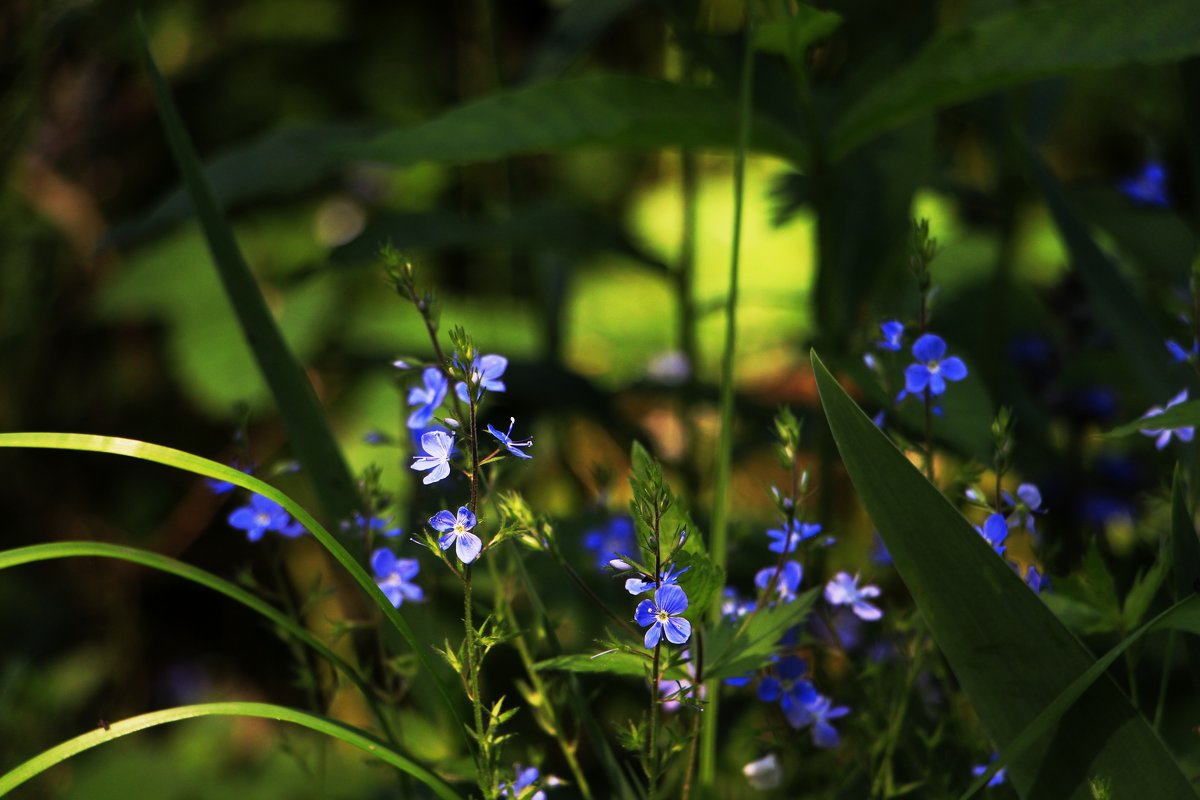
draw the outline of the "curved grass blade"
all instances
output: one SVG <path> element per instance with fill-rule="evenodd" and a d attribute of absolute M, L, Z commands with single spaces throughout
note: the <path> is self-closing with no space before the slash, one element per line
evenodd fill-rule
<path fill-rule="evenodd" d="M 975 529 L 860 410 L 814 353 L 812 359 L 823 407 L 849 475 L 889 551 L 897 569 L 991 739 L 1004 751 L 1038 716 L 1096 663 L 1089 653 L 977 533 Z M 1151 728 L 1106 674 L 1087 686 L 1055 726 L 1009 765 L 1010 780 L 1026 800 L 1090 800 L 1089 777 L 1101 776 L 1111 781 L 1113 797 L 1146 796 L 1164 800 L 1196 800 L 1191 784 Z"/>
<path fill-rule="evenodd" d="M 236 469 L 184 451 L 130 439 L 71 433 L 0 433 L 0 447 L 71 450 L 124 456 L 165 465 L 207 477 L 229 482 L 279 503 L 334 557 L 379 608 L 383 615 L 398 631 L 412 649 L 422 668 L 433 681 L 464 738 L 466 734 L 456 705 L 449 691 L 411 627 L 350 552 L 301 506 L 285 494 L 267 483 Z"/>
<path fill-rule="evenodd" d="M 1130 634 L 1120 643 L 1095 662 L 1093 666 L 1075 680 L 1000 752 L 999 756 L 959 799 L 968 800 L 977 794 L 1000 769 L 1022 754 L 1037 741 L 1046 735 L 1082 694 L 1133 644 L 1152 631 L 1160 629 L 1174 629 L 1200 634 L 1200 595 L 1192 594 L 1174 605 Z"/>
<path fill-rule="evenodd" d="M 1142 417 L 1119 426 L 1103 434 L 1106 437 L 1121 437 L 1137 433 L 1143 430 L 1158 430 L 1200 426 L 1200 400 L 1192 400 L 1175 405 L 1152 417 Z"/>
<path fill-rule="evenodd" d="M 277 705 L 249 702 L 224 702 L 184 706 L 148 713 L 117 722 L 74 738 L 49 749 L 0 776 L 0 797 L 44 771 L 80 753 L 105 743 L 145 729 L 188 719 L 219 716 L 252 717 L 291 723 L 334 738 L 363 751 L 403 771 L 422 783 L 444 800 L 460 800 L 460 795 L 441 778 L 397 752 L 366 732 L 341 722 Z"/>
<path fill-rule="evenodd" d="M 139 28 L 142 53 L 162 119 L 167 141 L 182 175 L 184 185 L 208 243 L 215 266 L 261 372 L 274 397 L 291 442 L 328 518 L 336 520 L 350 519 L 360 506 L 356 485 L 308 378 L 288 347 L 237 244 L 231 227 L 224 217 L 169 92 L 149 50 L 145 26 L 139 16 Z"/>
<path fill-rule="evenodd" d="M 263 616 L 284 631 L 319 654 L 340 671 L 358 688 L 384 730 L 389 730 L 389 724 L 377 702 L 373 689 L 360 672 L 299 623 L 250 592 L 209 572 L 169 557 L 141 549 L 99 542 L 68 541 L 17 548 L 0 552 L 0 570 L 41 561 L 79 557 L 109 558 L 137 564 L 182 578 L 215 591 Z"/>

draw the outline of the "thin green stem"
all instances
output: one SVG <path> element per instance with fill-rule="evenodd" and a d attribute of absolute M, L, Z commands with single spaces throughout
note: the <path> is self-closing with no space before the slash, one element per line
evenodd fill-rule
<path fill-rule="evenodd" d="M 1161 721 L 1165 707 L 1177 633 L 1176 629 L 1172 629 L 1168 632 L 1158 696 L 1153 719 L 1153 726 L 1156 731 L 1161 732 Z"/>
<path fill-rule="evenodd" d="M 648 736 L 647 759 L 646 765 L 649 781 L 649 798 L 652 800 L 656 797 L 659 773 L 657 738 L 657 732 L 659 721 L 659 696 L 658 687 L 661 681 L 662 672 L 661 667 L 661 654 L 662 644 L 661 639 L 655 646 L 653 661 L 650 709 L 650 720 Z"/>
<path fill-rule="evenodd" d="M 1136 672 L 1136 662 L 1130 649 L 1126 649 L 1124 653 L 1130 702 L 1136 710 L 1139 708 L 1139 693 Z"/>
<path fill-rule="evenodd" d="M 466 638 L 464 656 L 466 661 L 468 690 L 473 710 L 473 717 L 479 753 L 478 760 L 478 778 L 481 791 L 485 797 L 489 796 L 494 787 L 491 772 L 490 757 L 483 717 L 483 707 L 479 689 L 478 666 L 476 657 L 477 639 L 472 617 L 472 569 L 470 565 L 464 565 L 464 621 Z"/>
<path fill-rule="evenodd" d="M 734 376 L 736 341 L 736 323 L 745 185 L 746 155 L 749 147 L 753 76 L 753 50 L 752 45 L 753 3 L 747 3 L 739 93 L 738 137 L 734 160 L 734 203 L 729 288 L 726 300 L 726 329 L 722 359 L 720 405 L 720 423 L 716 461 L 710 553 L 716 566 L 723 571 L 728 561 L 727 548 L 733 442 L 734 408 Z M 716 779 L 716 749 L 720 685 L 718 681 L 709 681 L 708 694 L 709 701 L 702 730 L 700 761 L 700 784 L 711 789 Z M 720 604 L 713 604 L 709 617 L 716 623 L 720 618 Z"/>

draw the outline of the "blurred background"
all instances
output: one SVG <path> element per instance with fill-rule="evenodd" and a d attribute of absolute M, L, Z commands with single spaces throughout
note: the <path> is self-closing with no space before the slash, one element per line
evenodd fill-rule
<path fill-rule="evenodd" d="M 624 509 L 630 442 L 640 439 L 660 458 L 703 528 L 708 518 L 734 202 L 732 145 L 745 8 L 732 0 L 450 2 L 9 0 L 0 7 L 0 355 L 0 431 L 78 431 L 141 439 L 244 465 L 316 508 L 180 187 L 137 45 L 136 13 L 270 307 L 323 402 L 355 475 L 367 472 L 394 498 L 397 523 L 414 530 L 453 492 L 417 495 L 395 358 L 431 355 L 419 316 L 389 289 L 376 253 L 387 240 L 408 255 L 442 302 L 442 331 L 464 324 L 484 351 L 508 356 L 507 390 L 488 411 L 497 428 L 510 414 L 535 440 L 535 460 L 506 476 L 545 515 L 599 591 L 621 603 L 619 587 L 595 570 L 581 539 Z M 917 86 L 893 123 L 865 127 L 838 159 L 840 122 L 939 37 L 1036 5 L 1000 0 L 911 0 L 888 4 L 837 2 L 840 21 L 797 65 L 765 45 L 755 58 L 755 149 L 747 163 L 736 364 L 737 413 L 731 582 L 748 589 L 772 511 L 767 488 L 782 477 L 768 446 L 772 410 L 786 403 L 804 417 L 817 488 L 812 511 L 841 541 L 810 569 L 866 568 L 872 530 L 832 457 L 807 363 L 814 344 L 873 412 L 888 404 L 860 363 L 885 318 L 913 319 L 919 295 L 908 268 L 911 219 L 925 216 L 940 244 L 932 325 L 972 367 L 937 426 L 950 470 L 966 484 L 990 461 L 989 421 L 1001 403 L 1017 410 L 1017 473 L 1042 486 L 1050 572 L 1076 567 L 1090 533 L 1103 532 L 1128 581 L 1154 553 L 1160 510 L 1144 498 L 1166 475 L 1150 441 L 1095 438 L 1187 385 L 1163 347 L 1132 359 L 1121 315 L 1134 306 L 1166 337 L 1189 343 L 1187 278 L 1195 241 L 1200 71 L 1184 46 L 1154 54 L 1120 46 L 1122 19 L 1100 28 L 1115 43 L 1108 56 L 988 81 L 971 70 L 1021 61 L 1027 42 L 963 57 L 967 94 Z M 122 563 L 83 558 L 0 571 L 0 769 L 105 721 L 188 701 L 257 699 L 362 715 L 312 679 L 312 667 L 240 607 L 183 582 Z M 225 519 L 238 503 L 193 476 L 140 462 L 45 451 L 0 452 L 4 547 L 76 538 L 137 545 L 184 560 L 301 607 L 310 624 L 330 635 L 341 608 L 320 550 L 312 541 L 248 543 Z M 389 773 L 261 721 L 203 721 L 129 738 L 61 766 L 24 790 L 29 797 L 386 797 L 397 791 Z M 517 120 L 471 102 L 578 78 L 586 83 L 576 112 L 610 121 L 613 129 L 541 146 L 555 108 Z M 645 127 L 622 117 L 625 98 L 597 74 L 699 84 L 726 106 L 664 104 Z M 549 564 L 531 558 L 571 651 L 587 651 L 602 624 Z M 418 698 L 401 699 L 406 744 L 427 759 L 455 757 L 445 721 Z M 421 578 L 430 601 L 413 622 L 431 640 L 457 624 L 456 585 L 430 559 Z M 755 717 L 730 710 L 729 772 L 754 756 Z M 606 722 L 639 713 L 642 692 L 634 684 L 606 698 Z M 502 647 L 490 658 L 491 692 L 503 693 L 516 658 Z M 519 717 L 516 726 L 555 770 L 553 743 Z M 1114 295 L 1085 266 L 1098 261 L 1117 277 Z M 898 604 L 904 588 L 880 566 L 878 579 Z M 958 747 L 987 755 L 976 730 Z M 457 131 L 479 154 L 456 156 Z M 836 774 L 838 755 L 812 771 Z"/>

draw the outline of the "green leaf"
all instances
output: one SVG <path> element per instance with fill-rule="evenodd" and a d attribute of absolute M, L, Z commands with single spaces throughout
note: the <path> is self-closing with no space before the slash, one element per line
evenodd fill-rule
<path fill-rule="evenodd" d="M 841 26 L 843 19 L 839 14 L 820 10 L 808 5 L 800 4 L 795 8 L 795 13 L 784 20 L 768 22 L 759 25 L 754 29 L 753 45 L 756 49 L 781 55 L 795 62 L 801 61 L 809 46 L 832 35 Z"/>
<path fill-rule="evenodd" d="M 460 795 L 438 776 L 392 749 L 388 745 L 356 727 L 331 719 L 276 705 L 248 702 L 223 702 L 177 707 L 132 717 L 89 732 L 53 747 L 0 776 L 0 797 L 44 771 L 80 753 L 110 741 L 153 727 L 189 719 L 220 716 L 251 717 L 289 722 L 339 740 L 403 771 L 426 786 L 438 796 L 447 800 L 459 800 Z"/>
<path fill-rule="evenodd" d="M 1004 751 L 1048 706 L 1096 663 L 1083 647 L 980 536 L 969 523 L 856 406 L 814 353 L 812 358 L 820 395 L 832 432 L 852 481 L 892 556 L 896 568 L 989 735 Z M 1088 778 L 1099 774 L 1111 779 L 1114 796 L 1151 796 L 1168 800 L 1196 799 L 1189 782 L 1155 734 L 1108 676 L 1099 676 L 1054 728 L 1036 737 L 1036 744 L 1010 765 L 1008 774 L 1019 794 L 1025 797 L 1089 799 Z"/>
<path fill-rule="evenodd" d="M 962 796 L 959 800 L 969 800 L 977 794 L 997 771 L 1025 752 L 1054 728 L 1069 710 L 1074 715 L 1073 707 L 1076 702 L 1128 648 L 1152 631 L 1164 629 L 1182 630 L 1200 635 L 1200 596 L 1192 595 L 1179 602 L 1134 632 L 1098 660 L 1046 706 L 1044 710 L 1001 751 L 1000 755 Z M 1180 793 L 1180 797 L 1195 797 L 1194 792 L 1189 795 Z M 1086 724 L 1086 720 L 1080 720 L 1078 724 Z"/>
<path fill-rule="evenodd" d="M 702 549 L 685 549 L 675 558 L 675 568 L 688 570 L 679 577 L 679 584 L 688 596 L 689 604 L 686 616 L 693 620 L 700 620 L 708 607 L 719 598 L 725 582 L 725 574 Z"/>
<path fill-rule="evenodd" d="M 1180 375 L 1172 375 L 1163 337 L 1154 319 L 1139 294 L 1120 272 L 1115 264 L 1099 247 L 1069 204 L 1060 186 L 1041 159 L 1031 148 L 1027 148 L 1028 166 L 1034 182 L 1041 190 L 1051 213 L 1070 253 L 1072 266 L 1084 285 L 1098 321 L 1112 333 L 1128 364 L 1149 397 L 1163 401 L 1175 394 L 1182 381 Z"/>
<path fill-rule="evenodd" d="M 1122 611 L 1122 619 L 1125 629 L 1137 628 L 1145 617 L 1167 574 L 1169 564 L 1166 559 L 1160 558 L 1148 569 L 1139 573 L 1124 600 Z"/>
<path fill-rule="evenodd" d="M 970 26 L 938 33 L 909 64 L 875 85 L 839 119 L 830 141 L 837 143 L 835 156 L 840 157 L 881 133 L 940 108 L 1043 77 L 1087 69 L 1106 69 L 1130 63 L 1161 63 L 1179 60 L 1200 52 L 1200 19 L 1191 0 L 1163 0 L 1141 5 L 1122 0 L 1069 0 L 1065 2 L 1020 4 L 1015 9 Z"/>
<path fill-rule="evenodd" d="M 740 629 L 725 623 L 719 623 L 706 640 L 706 659 L 705 678 L 717 680 L 740 676 L 765 666 L 776 653 L 779 639 L 790 628 L 803 623 L 821 592 L 819 587 L 798 596 L 791 603 L 779 604 L 755 612 L 748 624 Z"/>
<path fill-rule="evenodd" d="M 155 64 L 148 45 L 145 27 L 139 18 L 140 40 L 144 62 L 152 84 L 168 143 L 182 174 L 185 187 L 205 234 L 214 263 L 260 369 L 274 396 L 293 447 L 327 515 L 334 520 L 350 519 L 360 506 L 355 483 L 342 454 L 326 422 L 323 410 L 303 369 L 289 349 L 239 249 L 230 226 L 222 214 L 163 78 Z"/>
<path fill-rule="evenodd" d="M 1055 594 L 1047 594 L 1042 597 L 1045 604 L 1068 629 L 1077 635 L 1084 635 L 1113 632 L 1119 628 L 1120 620 L 1110 615 L 1103 613 L 1089 603 L 1056 590 Z M 1056 579 L 1056 589 L 1061 587 L 1063 581 Z"/>
<path fill-rule="evenodd" d="M 162 555 L 140 549 L 98 542 L 57 542 L 49 544 L 36 545 L 0 551 L 0 570 L 36 562 L 63 558 L 86 557 L 109 558 L 138 564 L 185 579 L 215 591 L 256 612 L 327 660 L 355 684 L 384 727 L 388 723 L 376 701 L 374 690 L 361 673 L 295 620 L 239 586 L 201 569 Z"/>
<path fill-rule="evenodd" d="M 1198 538 L 1193 516 L 1189 509 L 1186 495 L 1187 487 L 1182 467 L 1177 461 L 1172 486 L 1171 528 L 1168 550 L 1171 572 L 1170 590 L 1174 600 L 1179 601 L 1194 593 L 1200 584 L 1200 542 Z M 1200 686 L 1200 641 L 1195 637 L 1186 637 L 1185 642 L 1189 665 L 1195 685 Z"/>
<path fill-rule="evenodd" d="M 585 655 L 563 655 L 536 663 L 535 668 L 540 671 L 545 670 L 563 671 L 575 673 L 601 673 L 640 678 L 647 678 L 652 665 L 651 658 L 627 652 L 611 651 L 591 656 Z M 681 678 L 687 675 L 677 667 L 674 671 L 664 672 L 664 676 L 672 678 Z"/>
<path fill-rule="evenodd" d="M 596 75 L 575 79 L 526 87 L 475 100 L 412 128 L 385 133 L 365 143 L 344 145 L 339 151 L 353 157 L 399 166 L 429 161 L 460 164 L 501 159 L 510 156 L 587 147 L 605 147 L 645 150 L 680 147 L 731 150 L 737 139 L 737 103 L 715 89 L 644 78 L 615 75 Z M 752 124 L 752 148 L 803 163 L 806 149 L 794 133 L 770 119 L 758 116 Z"/>
<path fill-rule="evenodd" d="M 465 731 L 457 706 L 440 674 L 433 667 L 424 644 L 419 641 L 408 622 L 386 597 L 372 578 L 348 550 L 299 504 L 273 486 L 233 468 L 187 452 L 130 439 L 82 434 L 58 433 L 0 433 L 0 447 L 69 450 L 124 456 L 169 466 L 199 475 L 229 482 L 279 503 L 324 547 L 371 599 L 410 646 L 424 671 L 434 682 L 448 710 L 458 723 L 459 731 Z"/>
<path fill-rule="evenodd" d="M 1184 427 L 1191 427 L 1200 425 L 1200 400 L 1192 400 L 1175 405 L 1152 417 L 1142 417 L 1119 426 L 1104 434 L 1107 437 L 1122 437 L 1137 433 L 1144 429 L 1151 430 L 1173 429 Z"/>

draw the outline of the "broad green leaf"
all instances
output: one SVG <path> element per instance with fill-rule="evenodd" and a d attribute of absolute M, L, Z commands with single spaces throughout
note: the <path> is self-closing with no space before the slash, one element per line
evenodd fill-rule
<path fill-rule="evenodd" d="M 777 652 L 779 639 L 791 628 L 804 622 L 821 592 L 821 588 L 814 588 L 789 603 L 779 604 L 757 611 L 746 625 L 720 623 L 707 638 L 705 678 L 717 680 L 740 676 L 765 666 Z"/>
<path fill-rule="evenodd" d="M 298 622 L 246 590 L 207 571 L 159 554 L 140 549 L 98 542 L 55 542 L 0 551 L 0 570 L 31 563 L 55 559 L 82 557 L 110 558 L 138 564 L 185 579 L 220 593 L 266 618 L 279 628 L 320 655 L 341 672 L 360 690 L 364 699 L 375 713 L 380 725 L 387 729 L 388 722 L 377 702 L 374 690 L 361 673 Z"/>
<path fill-rule="evenodd" d="M 400 167 L 426 161 L 460 164 L 501 159 L 509 156 L 591 147 L 649 150 L 678 147 L 725 150 L 734 148 L 737 136 L 737 113 L 735 100 L 715 89 L 645 78 L 614 75 L 597 75 L 525 87 L 476 100 L 412 128 L 385 133 L 369 141 L 338 148 L 347 155 Z M 806 148 L 793 132 L 765 117 L 755 117 L 752 126 L 752 149 L 802 163 Z"/>
<path fill-rule="evenodd" d="M 1138 433 L 1143 430 L 1158 430 L 1200 426 L 1200 400 L 1193 400 L 1177 404 L 1152 417 L 1143 417 L 1121 425 L 1105 434 L 1106 437 L 1120 437 Z"/>
<path fill-rule="evenodd" d="M 328 517 L 335 520 L 350 519 L 360 506 L 355 483 L 325 418 L 324 412 L 302 367 L 291 353 L 239 249 L 231 228 L 222 214 L 165 82 L 150 53 L 145 26 L 140 24 L 140 41 L 144 62 L 151 81 L 168 143 L 182 174 L 184 184 L 205 234 L 217 270 L 260 369 L 274 396 L 293 447 Z"/>
<path fill-rule="evenodd" d="M 1073 268 L 1086 288 L 1089 300 L 1098 322 L 1111 332 L 1128 364 L 1149 397 L 1164 402 L 1176 393 L 1182 384 L 1182 376 L 1173 373 L 1162 334 L 1138 292 L 1121 273 L 1114 262 L 1101 250 L 1069 204 L 1060 186 L 1041 159 L 1032 149 L 1027 149 L 1028 167 L 1034 182 L 1040 189 L 1069 251 Z"/>
<path fill-rule="evenodd" d="M 1200 53 L 1200 19 L 1192 0 L 1159 0 L 1153 3 L 1130 3 L 1125 0 L 1068 0 L 1064 2 L 1019 4 L 1012 10 L 967 27 L 946 30 L 935 36 L 913 60 L 886 80 L 876 84 L 840 118 L 830 139 L 836 146 L 835 155 L 842 156 L 885 131 L 946 106 L 1040 78 L 1087 69 L 1106 69 L 1130 63 L 1165 63 Z"/>
<path fill-rule="evenodd" d="M 80 753 L 110 741 L 153 727 L 194 718 L 224 716 L 261 718 L 291 723 L 339 740 L 405 772 L 445 800 L 460 800 L 460 795 L 438 776 L 392 749 L 388 745 L 356 727 L 324 717 L 276 705 L 251 702 L 222 702 L 178 707 L 149 713 L 116 722 L 89 732 L 49 749 L 0 776 L 0 797 L 46 770 Z"/>
<path fill-rule="evenodd" d="M 1063 584 L 1062 580 L 1055 580 L 1056 593 L 1044 595 L 1043 600 L 1046 605 L 1069 630 L 1077 635 L 1085 635 L 1114 632 L 1120 627 L 1120 619 L 1112 615 L 1103 613 L 1094 606 L 1085 601 L 1058 591 Z"/>
<path fill-rule="evenodd" d="M 1180 601 L 1132 633 L 1119 644 L 1099 659 L 1085 672 L 1077 678 L 1001 751 L 999 756 L 962 796 L 959 800 L 969 800 L 979 792 L 996 772 L 1017 758 L 1048 733 L 1082 696 L 1128 648 L 1152 631 L 1164 629 L 1181 630 L 1200 635 L 1200 596 L 1192 595 Z M 1081 720 L 1079 724 L 1086 724 L 1086 720 Z M 1181 797 L 1195 797 L 1194 794 Z"/>
<path fill-rule="evenodd" d="M 585 655 L 564 655 L 538 662 L 534 667 L 539 670 L 563 671 L 575 673 L 604 673 L 630 677 L 645 678 L 651 673 L 652 661 L 647 650 L 647 656 L 641 656 L 628 652 L 612 651 L 591 656 Z M 685 678 L 686 674 L 679 668 L 664 671 L 664 677 L 675 679 Z"/>
<path fill-rule="evenodd" d="M 795 13 L 784 20 L 772 21 L 758 25 L 754 30 L 753 43 L 756 49 L 781 55 L 793 61 L 800 62 L 809 46 L 832 35 L 841 25 L 843 20 L 840 15 L 829 11 L 823 11 L 804 4 L 798 4 L 795 9 Z"/>
<path fill-rule="evenodd" d="M 160 464 L 214 479 L 226 481 L 279 503 L 324 547 L 371 599 L 409 645 L 425 673 L 433 680 L 447 708 L 465 738 L 465 730 L 457 706 L 440 674 L 431 663 L 426 645 L 419 641 L 411 627 L 400 611 L 391 604 L 372 578 L 348 550 L 299 504 L 268 483 L 228 466 L 179 450 L 130 439 L 82 434 L 58 433 L 0 433 L 0 447 L 69 450 L 124 456 Z"/>
<path fill-rule="evenodd" d="M 1002 751 L 1075 681 L 1096 663 L 1086 650 L 978 534 L 973 527 L 856 406 L 814 353 L 812 358 L 820 395 L 832 432 L 848 472 L 891 554 L 896 568 L 986 730 Z M 1165 800 L 1196 800 L 1189 782 L 1155 734 L 1108 676 L 1100 676 L 1085 690 L 1055 728 L 1035 737 L 1036 745 L 1010 764 L 1009 777 L 1022 797 L 1089 800 L 1088 777 L 1101 774 L 1112 781 L 1113 796 L 1151 796 Z"/>

